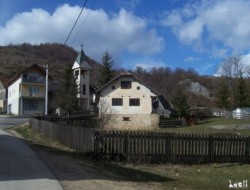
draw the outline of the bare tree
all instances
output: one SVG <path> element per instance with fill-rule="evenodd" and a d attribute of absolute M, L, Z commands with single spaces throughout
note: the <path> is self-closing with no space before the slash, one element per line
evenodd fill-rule
<path fill-rule="evenodd" d="M 247 69 L 242 60 L 242 57 L 238 55 L 234 55 L 236 56 L 231 56 L 227 58 L 220 64 L 218 72 L 220 75 L 231 79 L 239 78 L 246 70 L 250 70 L 249 69 L 248 67 Z"/>
<path fill-rule="evenodd" d="M 227 58 L 221 63 L 218 70 L 218 74 L 226 78 L 228 83 L 231 95 L 231 100 L 233 99 L 235 95 L 235 91 L 237 84 L 237 79 L 241 78 L 243 75 L 244 77 L 248 76 L 249 70 L 250 70 L 248 66 L 245 64 L 244 63 L 242 57 L 238 55 L 234 55 Z"/>
<path fill-rule="evenodd" d="M 99 106 L 98 104 L 99 110 L 99 128 L 104 128 L 113 117 L 114 116 L 114 112 L 111 105 L 109 103 L 106 99 L 100 99 Z"/>

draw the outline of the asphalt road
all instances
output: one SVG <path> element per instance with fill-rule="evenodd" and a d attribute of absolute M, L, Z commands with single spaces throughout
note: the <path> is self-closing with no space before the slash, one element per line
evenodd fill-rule
<path fill-rule="evenodd" d="M 28 118 L 26 117 L 13 117 L 5 115 L 0 115 L 0 129 L 4 129 L 14 126 L 25 123 L 26 122 L 28 122 Z"/>
<path fill-rule="evenodd" d="M 3 129 L 23 123 L 27 121 L 27 118 L 10 118 L 0 116 L 0 121 L 0 190 L 62 190 L 62 186 L 60 184 L 55 178 L 49 169 L 40 161 L 32 150 L 21 140 L 6 133 Z"/>

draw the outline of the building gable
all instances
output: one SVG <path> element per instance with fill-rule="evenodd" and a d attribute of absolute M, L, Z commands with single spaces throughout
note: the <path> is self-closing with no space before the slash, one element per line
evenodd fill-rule
<path fill-rule="evenodd" d="M 41 67 L 36 64 L 33 64 L 33 65 L 23 70 L 17 74 L 9 81 L 8 81 L 7 85 L 8 87 L 14 83 L 20 78 L 22 74 L 33 73 L 31 72 L 44 76 L 46 75 L 45 69 Z"/>

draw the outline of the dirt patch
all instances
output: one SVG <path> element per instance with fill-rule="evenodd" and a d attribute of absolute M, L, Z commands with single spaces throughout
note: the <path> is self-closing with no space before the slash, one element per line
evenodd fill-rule
<path fill-rule="evenodd" d="M 155 182 L 151 182 L 147 183 L 143 182 L 133 182 L 122 179 L 122 177 L 116 175 L 111 172 L 105 171 L 96 167 L 93 162 L 85 161 L 87 160 L 75 159 L 71 157 L 73 156 L 68 155 L 64 155 L 59 153 L 44 149 L 38 148 L 33 145 L 33 149 L 37 155 L 39 159 L 45 163 L 60 182 L 65 190 L 80 190 L 84 189 L 99 190 L 113 190 L 117 189 L 122 190 L 138 190 L 143 189 L 147 190 L 152 189 L 160 189 L 160 184 Z"/>

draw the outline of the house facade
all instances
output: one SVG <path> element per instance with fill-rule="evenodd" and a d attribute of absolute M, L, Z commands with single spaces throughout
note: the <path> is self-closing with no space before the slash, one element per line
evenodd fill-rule
<path fill-rule="evenodd" d="M 7 113 L 17 115 L 25 115 L 40 114 L 44 114 L 45 106 L 45 86 L 46 74 L 44 69 L 39 66 L 35 64 L 26 69 L 17 74 L 17 75 L 8 82 L 8 92 L 7 109 Z"/>
<path fill-rule="evenodd" d="M 7 86 L 6 88 L 7 81 L 10 79 L 4 78 L 1 77 L 0 80 L 0 113 L 3 112 L 5 113 L 7 110 Z"/>
<path fill-rule="evenodd" d="M 125 129 L 149 129 L 158 127 L 159 121 L 159 109 L 163 109 L 159 98 L 161 95 L 156 91 L 147 85 L 131 74 L 121 74 L 97 90 L 98 104 L 99 112 L 99 116 L 102 115 L 110 118 L 105 124 L 107 127 Z"/>

